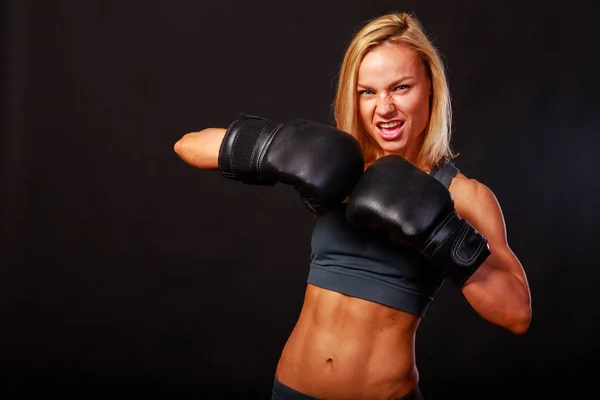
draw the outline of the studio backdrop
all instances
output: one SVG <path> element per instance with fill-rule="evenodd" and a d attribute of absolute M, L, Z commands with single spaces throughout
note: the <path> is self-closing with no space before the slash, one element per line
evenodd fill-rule
<path fill-rule="evenodd" d="M 314 219 L 290 186 L 252 187 L 185 164 L 173 151 L 174 143 L 186 133 L 210 127 L 225 127 L 242 112 L 280 121 L 298 117 L 334 125 L 332 108 L 339 66 L 352 34 L 367 20 L 390 11 L 414 12 L 442 53 L 448 70 L 454 115 L 452 143 L 461 172 L 490 186 L 503 208 L 509 244 L 524 266 L 532 292 L 533 318 L 529 332 L 517 337 L 480 319 L 456 289 L 444 284 L 422 321 L 417 334 L 417 362 L 426 399 L 443 399 L 460 392 L 463 399 L 528 398 L 533 394 L 555 399 L 592 386 L 597 377 L 600 268 L 596 241 L 600 190 L 597 58 L 598 24 L 592 2 L 446 1 L 194 1 L 57 1 L 9 0 L 2 3 L 2 70 L 0 224 L 0 390 L 4 398 L 24 398 L 29 394 L 103 398 L 152 394 L 167 398 L 268 398 L 278 357 L 302 306 L 310 255 L 310 237 Z"/>

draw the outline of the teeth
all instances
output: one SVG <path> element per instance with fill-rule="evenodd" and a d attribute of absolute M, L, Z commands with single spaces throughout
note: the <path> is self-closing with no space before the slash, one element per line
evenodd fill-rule
<path fill-rule="evenodd" d="M 394 121 L 396 122 L 381 123 L 379 126 L 382 128 L 391 128 L 399 126 L 403 123 L 399 121 Z"/>

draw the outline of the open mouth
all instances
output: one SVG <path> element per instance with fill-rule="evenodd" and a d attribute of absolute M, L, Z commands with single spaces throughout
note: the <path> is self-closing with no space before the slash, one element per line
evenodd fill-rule
<path fill-rule="evenodd" d="M 402 131 L 404 125 L 404 121 L 398 121 L 378 122 L 376 125 L 378 130 L 384 139 L 394 139 L 400 135 Z"/>

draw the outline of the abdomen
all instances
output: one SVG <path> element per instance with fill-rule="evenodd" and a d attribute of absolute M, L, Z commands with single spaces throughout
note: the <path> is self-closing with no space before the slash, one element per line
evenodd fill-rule
<path fill-rule="evenodd" d="M 398 398 L 412 391 L 417 382 L 417 373 L 414 360 L 414 337 L 420 318 L 414 315 L 375 303 L 308 285 L 303 308 L 298 321 L 284 348 L 277 369 L 276 376 L 282 383 L 308 395 L 320 398 L 349 400 L 353 398 Z"/>

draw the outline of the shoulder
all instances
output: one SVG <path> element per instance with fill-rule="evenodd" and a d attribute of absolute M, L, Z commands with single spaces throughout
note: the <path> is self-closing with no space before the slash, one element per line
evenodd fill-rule
<path fill-rule="evenodd" d="M 457 200 L 472 200 L 477 197 L 491 194 L 491 190 L 484 184 L 475 179 L 469 178 L 461 172 L 458 172 L 450 184 L 449 189 L 456 201 Z"/>
<path fill-rule="evenodd" d="M 488 217 L 501 217 L 501 212 L 499 203 L 495 195 L 489 187 L 475 179 L 470 178 L 459 172 L 454 178 L 450 185 L 449 190 L 454 200 L 456 210 L 458 214 L 467 219 L 480 219 Z"/>

